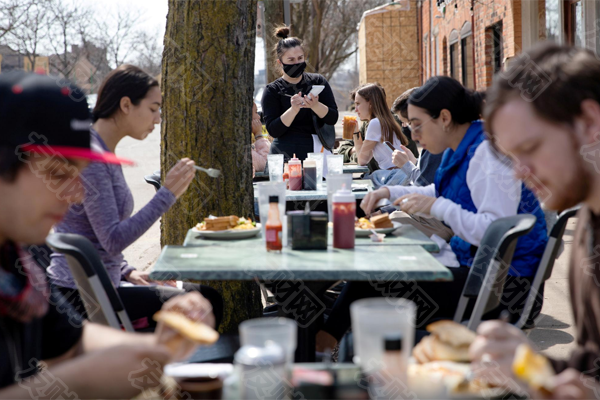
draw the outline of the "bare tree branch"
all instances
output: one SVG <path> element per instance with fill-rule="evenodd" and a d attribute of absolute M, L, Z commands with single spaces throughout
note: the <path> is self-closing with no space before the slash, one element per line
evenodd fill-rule
<path fill-rule="evenodd" d="M 316 72 L 330 79 L 337 69 L 351 56 L 357 52 L 357 26 L 364 11 L 376 7 L 384 2 L 380 0 L 365 0 L 358 2 L 354 0 L 305 0 L 293 5 L 292 18 L 293 34 L 303 39 L 307 50 L 308 62 Z"/>

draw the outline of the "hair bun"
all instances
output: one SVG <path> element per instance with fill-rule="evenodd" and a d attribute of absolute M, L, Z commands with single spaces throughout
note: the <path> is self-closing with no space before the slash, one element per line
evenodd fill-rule
<path fill-rule="evenodd" d="M 288 37 L 290 33 L 290 28 L 286 26 L 282 26 L 275 29 L 275 36 L 283 40 L 284 39 L 288 38 Z"/>

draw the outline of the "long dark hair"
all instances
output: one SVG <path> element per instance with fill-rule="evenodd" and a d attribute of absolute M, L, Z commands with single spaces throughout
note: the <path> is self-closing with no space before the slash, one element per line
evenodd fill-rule
<path fill-rule="evenodd" d="M 108 74 L 100 87 L 96 104 L 92 113 L 94 122 L 101 118 L 110 118 L 120 107 L 120 102 L 123 97 L 129 97 L 133 105 L 138 105 L 152 87 L 159 86 L 159 82 L 141 69 L 132 65 L 122 65 Z"/>
<path fill-rule="evenodd" d="M 385 92 L 381 86 L 377 84 L 366 84 L 354 90 L 351 95 L 353 101 L 358 93 L 363 98 L 370 103 L 372 116 L 378 119 L 382 128 L 381 142 L 385 141 L 389 141 L 393 143 L 393 136 L 395 135 L 401 143 L 404 146 L 408 145 L 408 140 L 402 132 L 400 125 L 396 121 L 387 105 Z"/>
<path fill-rule="evenodd" d="M 481 117 L 483 103 L 485 96 L 485 92 L 478 92 L 467 89 L 459 82 L 452 78 L 444 76 L 437 76 L 431 78 L 422 86 L 414 90 L 411 94 L 408 100 L 409 104 L 425 109 L 432 118 L 438 118 L 442 110 L 445 109 L 449 111 L 452 117 L 452 122 L 456 124 L 465 124 L 480 119 Z"/>

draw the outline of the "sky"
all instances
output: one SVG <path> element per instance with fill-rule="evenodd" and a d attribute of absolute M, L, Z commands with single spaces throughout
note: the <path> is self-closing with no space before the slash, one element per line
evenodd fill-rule
<path fill-rule="evenodd" d="M 98 10 L 117 10 L 117 7 L 121 7 L 126 4 L 133 9 L 140 9 L 144 13 L 142 18 L 143 22 L 140 25 L 141 28 L 149 32 L 158 30 L 158 36 L 163 38 L 166 26 L 166 18 L 168 11 L 168 0 L 80 0 L 80 4 L 86 4 Z M 255 75 L 261 69 L 265 69 L 264 50 L 264 46 L 261 40 L 257 40 L 255 67 Z"/>

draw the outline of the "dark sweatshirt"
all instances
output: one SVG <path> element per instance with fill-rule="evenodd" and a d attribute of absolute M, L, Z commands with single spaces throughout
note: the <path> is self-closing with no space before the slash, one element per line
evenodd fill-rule
<path fill-rule="evenodd" d="M 319 95 L 319 102 L 328 107 L 330 111 L 322 118 L 316 118 L 319 128 L 325 124 L 336 125 L 338 118 L 338 111 L 332 90 L 325 78 L 318 74 L 304 73 L 301 81 L 297 84 L 292 84 L 280 78 L 267 85 L 262 98 L 262 107 L 266 127 L 269 134 L 275 138 L 271 148 L 271 154 L 284 154 L 288 160 L 295 152 L 300 159 L 306 158 L 306 154 L 314 151 L 313 134 L 317 134 L 313 121 L 314 112 L 308 108 L 301 109 L 289 127 L 285 126 L 280 118 L 291 106 L 291 96 L 300 92 L 304 95 L 308 94 L 314 85 L 325 85 L 324 89 Z"/>

